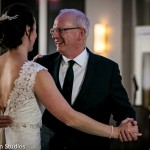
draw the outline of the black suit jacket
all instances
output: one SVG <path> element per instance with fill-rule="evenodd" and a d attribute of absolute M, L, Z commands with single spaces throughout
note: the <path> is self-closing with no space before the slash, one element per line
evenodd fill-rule
<path fill-rule="evenodd" d="M 115 121 L 119 124 L 123 120 L 128 117 L 135 118 L 135 112 L 131 106 L 126 92 L 122 84 L 119 68 L 117 64 L 111 60 L 101 56 L 94 54 L 87 49 L 89 54 L 89 58 L 85 77 L 83 82 L 79 93 L 76 99 L 74 104 L 72 106 L 74 109 L 83 113 L 102 123 L 109 124 L 111 113 Z M 55 134 L 52 140 L 56 145 L 63 144 L 67 147 L 68 146 L 73 147 L 69 149 L 74 149 L 85 148 L 90 148 L 94 150 L 98 147 L 98 149 L 102 148 L 105 150 L 109 149 L 109 139 L 95 136 L 84 133 L 71 128 L 66 126 L 55 118 L 46 110 L 43 116 L 43 123 L 49 128 L 55 132 Z M 58 52 L 53 54 L 47 55 L 42 58 L 37 62 L 48 68 L 48 70 L 54 79 L 57 86 L 61 93 L 61 89 L 58 77 L 59 69 L 60 64 L 62 57 Z"/>

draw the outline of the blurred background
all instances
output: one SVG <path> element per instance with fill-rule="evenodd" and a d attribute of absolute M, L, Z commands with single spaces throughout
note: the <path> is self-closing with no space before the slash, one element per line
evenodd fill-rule
<path fill-rule="evenodd" d="M 49 30 L 52 28 L 53 22 L 55 18 L 61 9 L 68 8 L 75 8 L 80 10 L 84 12 L 88 17 L 91 23 L 91 28 L 88 40 L 87 41 L 87 47 L 97 54 L 102 55 L 111 59 L 115 61 L 119 64 L 122 77 L 123 77 L 123 83 L 128 93 L 131 103 L 135 109 L 137 114 L 137 118 L 140 130 L 143 134 L 143 136 L 139 138 L 139 140 L 135 142 L 125 143 L 124 144 L 117 141 L 112 140 L 111 150 L 129 150 L 133 149 L 138 150 L 150 150 L 150 0 L 28 0 L 30 1 L 22 0 L 0 0 L 0 14 L 5 7 L 9 5 L 17 2 L 24 3 L 30 7 L 33 11 L 37 21 L 37 29 L 38 37 L 35 44 L 33 51 L 29 53 L 29 59 L 31 60 L 37 53 L 43 54 L 47 54 L 55 52 L 55 46 L 50 35 Z M 96 29 L 96 25 L 105 29 L 101 32 Z M 102 48 L 97 44 L 106 45 Z"/>

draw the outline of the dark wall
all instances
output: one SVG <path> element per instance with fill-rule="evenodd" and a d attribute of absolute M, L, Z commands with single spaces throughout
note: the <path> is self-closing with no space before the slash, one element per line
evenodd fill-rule
<path fill-rule="evenodd" d="M 38 27 L 38 19 L 39 15 L 38 10 L 38 1 L 36 0 L 1 0 L 1 6 L 2 10 L 6 7 L 12 4 L 17 3 L 21 3 L 25 4 L 32 10 L 35 17 L 37 21 L 37 29 Z M 32 52 L 29 52 L 28 59 L 31 60 L 38 52 L 38 38 L 37 38 L 34 45 L 33 50 Z M 38 29 L 37 32 L 38 34 Z"/>
<path fill-rule="evenodd" d="M 150 0 L 136 0 L 136 24 L 139 25 L 150 25 Z"/>

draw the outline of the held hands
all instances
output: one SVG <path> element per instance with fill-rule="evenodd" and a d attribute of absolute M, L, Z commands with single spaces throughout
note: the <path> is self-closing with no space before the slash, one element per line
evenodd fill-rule
<path fill-rule="evenodd" d="M 135 119 L 130 118 L 126 118 L 128 119 L 123 120 L 119 126 L 114 129 L 114 137 L 116 138 L 120 138 L 118 139 L 122 142 L 131 141 L 135 141 L 139 138 L 138 137 L 142 135 L 143 134 L 139 133 L 138 126 L 137 127 L 137 122 L 133 120 Z"/>
<path fill-rule="evenodd" d="M 0 115 L 0 128 L 5 128 L 9 126 L 12 122 L 12 121 L 11 117 L 2 115 Z"/>
<path fill-rule="evenodd" d="M 137 121 L 132 120 L 134 119 L 128 118 L 124 120 L 123 120 L 120 125 L 123 126 L 121 125 L 126 125 L 127 128 L 122 130 L 120 130 L 119 138 L 121 142 L 128 141 L 134 141 L 132 140 L 136 141 L 138 138 L 138 137 L 142 135 L 143 134 L 139 133 L 139 130 L 137 125 Z"/>

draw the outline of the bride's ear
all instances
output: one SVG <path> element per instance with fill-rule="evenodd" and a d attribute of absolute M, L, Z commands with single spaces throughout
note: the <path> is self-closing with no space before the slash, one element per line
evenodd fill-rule
<path fill-rule="evenodd" d="M 26 31 L 25 32 L 28 37 L 30 36 L 30 28 L 31 30 L 30 26 L 26 25 Z"/>

